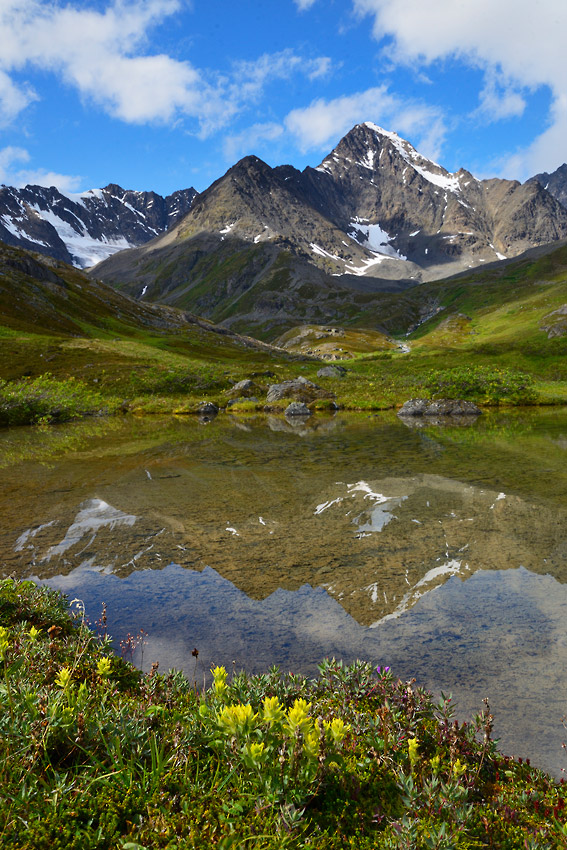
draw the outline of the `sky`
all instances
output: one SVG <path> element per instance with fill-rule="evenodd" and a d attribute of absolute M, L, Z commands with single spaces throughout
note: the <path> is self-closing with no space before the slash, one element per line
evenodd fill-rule
<path fill-rule="evenodd" d="M 273 166 L 288 163 L 300 168 L 317 165 L 355 124 L 368 120 L 395 132 L 450 171 L 464 167 L 479 177 L 497 176 L 524 180 L 540 171 L 552 171 L 567 160 L 567 2 L 563 0 L 135 0 L 67 0 L 0 0 L 0 184 L 20 186 L 33 182 L 73 193 L 116 183 L 127 189 L 152 190 L 164 195 L 192 185 L 201 192 L 240 158 L 253 153 Z"/>

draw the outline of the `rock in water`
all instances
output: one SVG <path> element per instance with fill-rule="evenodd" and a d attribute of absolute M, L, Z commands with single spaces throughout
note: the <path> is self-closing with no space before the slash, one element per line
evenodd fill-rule
<path fill-rule="evenodd" d="M 214 417 L 219 413 L 219 409 L 215 403 L 209 402 L 204 402 L 199 405 L 197 412 L 201 416 Z"/>
<path fill-rule="evenodd" d="M 300 416 L 307 417 L 312 415 L 312 413 L 307 406 L 307 405 L 301 402 L 291 402 L 288 406 L 284 412 L 286 417 L 291 416 Z"/>
<path fill-rule="evenodd" d="M 459 399 L 441 399 L 437 400 L 421 399 L 409 399 L 399 410 L 397 415 L 401 417 L 412 416 L 430 416 L 434 417 L 445 416 L 478 416 L 482 412 L 479 407 L 470 401 Z"/>

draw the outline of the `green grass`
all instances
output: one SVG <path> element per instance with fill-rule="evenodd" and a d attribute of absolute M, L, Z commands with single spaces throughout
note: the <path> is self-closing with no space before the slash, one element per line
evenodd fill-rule
<path fill-rule="evenodd" d="M 500 755 L 491 737 L 492 719 L 487 704 L 469 724 L 455 724 L 451 698 L 436 701 L 413 682 L 400 681 L 388 668 L 381 669 L 360 661 L 348 667 L 333 659 L 321 662 L 318 678 L 310 679 L 272 669 L 256 677 L 215 668 L 209 689 L 201 690 L 178 672 L 143 674 L 113 652 L 102 611 L 95 634 L 84 625 L 84 613 L 79 603 L 70 615 L 65 600 L 53 591 L 10 579 L 0 582 L 0 845 L 15 850 L 70 850 L 230 848 L 338 850 L 344 848 L 447 848 L 555 849 L 567 846 L 565 820 L 566 786 L 528 764 Z M 133 649 L 131 636 L 122 643 L 123 653 Z"/>

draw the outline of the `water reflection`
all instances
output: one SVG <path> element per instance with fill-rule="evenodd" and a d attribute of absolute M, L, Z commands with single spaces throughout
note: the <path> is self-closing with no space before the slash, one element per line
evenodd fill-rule
<path fill-rule="evenodd" d="M 280 417 L 221 416 L 204 424 L 193 419 L 113 420 L 49 429 L 14 429 L 0 434 L 2 478 L 0 544 L 2 573 L 37 577 L 84 599 L 95 620 L 102 600 L 108 601 L 116 637 L 143 627 L 150 635 L 146 660 L 192 669 L 191 648 L 197 644 L 205 664 L 232 661 L 257 671 L 275 662 L 309 672 L 324 655 L 375 657 L 426 686 L 455 692 L 466 709 L 477 710 L 484 695 L 501 702 L 501 731 L 512 750 L 540 754 L 539 761 L 558 771 L 560 755 L 551 755 L 561 730 L 558 717 L 567 710 L 565 648 L 559 624 L 566 611 L 567 561 L 567 413 L 554 411 L 485 415 L 468 427 L 430 425 L 411 430 L 393 415 L 317 417 L 296 425 Z M 527 727 L 545 697 L 554 712 L 544 721 L 546 742 L 541 741 L 541 726 Z"/>
<path fill-rule="evenodd" d="M 200 685 L 213 664 L 260 672 L 275 663 L 285 670 L 315 674 L 318 661 L 330 654 L 351 661 L 358 657 L 390 666 L 403 678 L 415 677 L 419 683 L 437 692 L 453 693 L 459 707 L 459 717 L 468 719 L 480 710 L 483 698 L 488 695 L 495 718 L 495 732 L 505 752 L 526 757 L 558 775 L 567 764 L 561 745 L 565 732 L 560 721 L 566 710 L 565 673 L 567 666 L 567 643 L 564 626 L 567 619 L 567 588 L 548 576 L 536 576 L 521 568 L 500 572 L 478 571 L 465 582 L 455 577 L 422 598 L 402 617 L 388 621 L 378 629 L 365 629 L 322 589 L 304 585 L 294 592 L 278 589 L 263 600 L 253 600 L 209 567 L 200 572 L 172 565 L 160 571 L 144 570 L 122 579 L 81 570 L 49 580 L 50 584 L 86 601 L 93 620 L 99 617 L 103 601 L 108 605 L 108 627 L 119 640 L 143 627 L 149 634 L 142 656 L 139 648 L 135 660 L 148 670 L 153 661 L 159 661 L 162 671 L 175 666 Z M 190 653 L 195 645 L 199 650 L 198 666 Z"/>

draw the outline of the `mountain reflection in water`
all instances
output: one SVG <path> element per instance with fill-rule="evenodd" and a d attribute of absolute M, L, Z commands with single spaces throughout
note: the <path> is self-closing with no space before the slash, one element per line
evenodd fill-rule
<path fill-rule="evenodd" d="M 566 416 L 565 412 L 487 415 L 469 428 L 432 426 L 410 430 L 389 413 L 379 417 L 344 416 L 291 426 L 282 419 L 221 417 L 206 425 L 190 420 L 112 420 L 97 427 L 66 426 L 34 437 L 31 429 L 14 429 L 0 434 L 0 462 L 3 478 L 1 560 L 4 575 L 33 576 L 84 600 L 92 621 L 98 617 L 102 600 L 108 604 L 110 628 L 117 639 L 143 628 L 149 635 L 143 666 L 159 658 L 162 667 L 177 666 L 194 675 L 193 645 L 200 649 L 198 677 L 216 662 L 260 671 L 273 663 L 311 673 L 322 656 L 364 657 L 391 665 L 400 676 L 415 676 L 420 684 L 454 694 L 465 714 L 478 711 L 483 697 L 489 696 L 504 746 L 557 772 L 561 769 L 561 715 L 567 711 L 566 643 L 561 626 L 567 611 L 567 520 Z"/>

